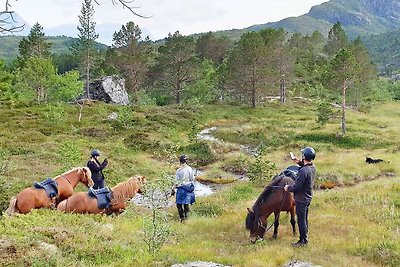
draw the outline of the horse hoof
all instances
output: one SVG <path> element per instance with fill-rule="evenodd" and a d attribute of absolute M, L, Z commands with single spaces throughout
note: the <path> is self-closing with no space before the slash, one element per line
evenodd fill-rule
<path fill-rule="evenodd" d="M 273 239 L 277 239 L 277 235 L 273 235 Z"/>

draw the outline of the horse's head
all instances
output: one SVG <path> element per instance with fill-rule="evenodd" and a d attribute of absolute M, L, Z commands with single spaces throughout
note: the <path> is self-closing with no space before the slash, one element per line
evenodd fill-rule
<path fill-rule="evenodd" d="M 80 182 L 81 182 L 88 187 L 92 187 L 94 184 L 94 183 L 91 177 L 91 172 L 89 168 L 87 167 L 82 167 L 79 171 L 80 176 L 79 177 Z"/>
<path fill-rule="evenodd" d="M 145 176 L 136 176 L 137 178 L 138 185 L 139 187 L 137 193 L 143 194 L 141 193 L 143 193 L 142 190 L 143 186 L 146 181 Z"/>
<path fill-rule="evenodd" d="M 246 229 L 250 231 L 250 240 L 253 244 L 254 243 L 259 239 L 263 239 L 263 237 L 265 233 L 266 228 L 263 224 L 260 218 L 254 211 L 249 208 L 247 208 L 248 213 L 246 217 Z"/>

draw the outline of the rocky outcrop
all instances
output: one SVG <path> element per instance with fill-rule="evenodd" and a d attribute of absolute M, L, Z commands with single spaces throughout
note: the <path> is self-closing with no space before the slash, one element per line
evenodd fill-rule
<path fill-rule="evenodd" d="M 125 89 L 125 80 L 116 76 L 107 76 L 97 80 L 91 82 L 89 86 L 89 95 L 91 100 L 95 100 L 121 105 L 129 105 L 129 100 L 127 92 Z M 87 93 L 85 92 L 79 99 L 87 98 Z"/>

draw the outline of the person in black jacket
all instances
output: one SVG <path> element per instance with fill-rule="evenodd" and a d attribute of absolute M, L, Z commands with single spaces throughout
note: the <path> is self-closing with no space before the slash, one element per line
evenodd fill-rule
<path fill-rule="evenodd" d="M 91 170 L 92 175 L 92 179 L 94 183 L 93 188 L 95 189 L 99 189 L 104 187 L 105 186 L 104 179 L 104 175 L 102 171 L 107 165 L 108 161 L 106 157 L 101 165 L 99 159 L 100 155 L 100 151 L 96 149 L 95 149 L 91 152 L 91 156 L 90 159 L 87 163 L 87 167 Z"/>
<path fill-rule="evenodd" d="M 296 204 L 296 214 L 298 223 L 300 238 L 298 242 L 291 244 L 296 247 L 307 245 L 308 241 L 308 214 L 309 206 L 311 202 L 313 194 L 312 189 L 316 170 L 312 160 L 314 160 L 316 156 L 315 150 L 311 147 L 307 147 L 301 150 L 302 154 L 302 160 L 297 159 L 299 158 L 294 157 L 293 161 L 301 166 L 295 184 L 291 185 L 285 185 L 284 190 L 287 191 L 293 192 Z"/>

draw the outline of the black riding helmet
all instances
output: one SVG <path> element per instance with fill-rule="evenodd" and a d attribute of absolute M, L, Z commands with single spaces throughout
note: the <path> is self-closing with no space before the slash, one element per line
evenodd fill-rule
<path fill-rule="evenodd" d="M 310 161 L 310 160 L 314 160 L 316 156 L 316 154 L 315 150 L 311 147 L 307 147 L 301 150 L 301 151 L 304 159 Z"/>
<path fill-rule="evenodd" d="M 98 149 L 94 149 L 93 151 L 92 149 L 91 156 L 93 156 L 91 157 L 100 156 L 100 151 Z"/>
<path fill-rule="evenodd" d="M 182 164 L 187 162 L 188 158 L 187 156 L 183 154 L 184 155 L 180 155 L 179 158 L 180 163 L 182 163 Z"/>

